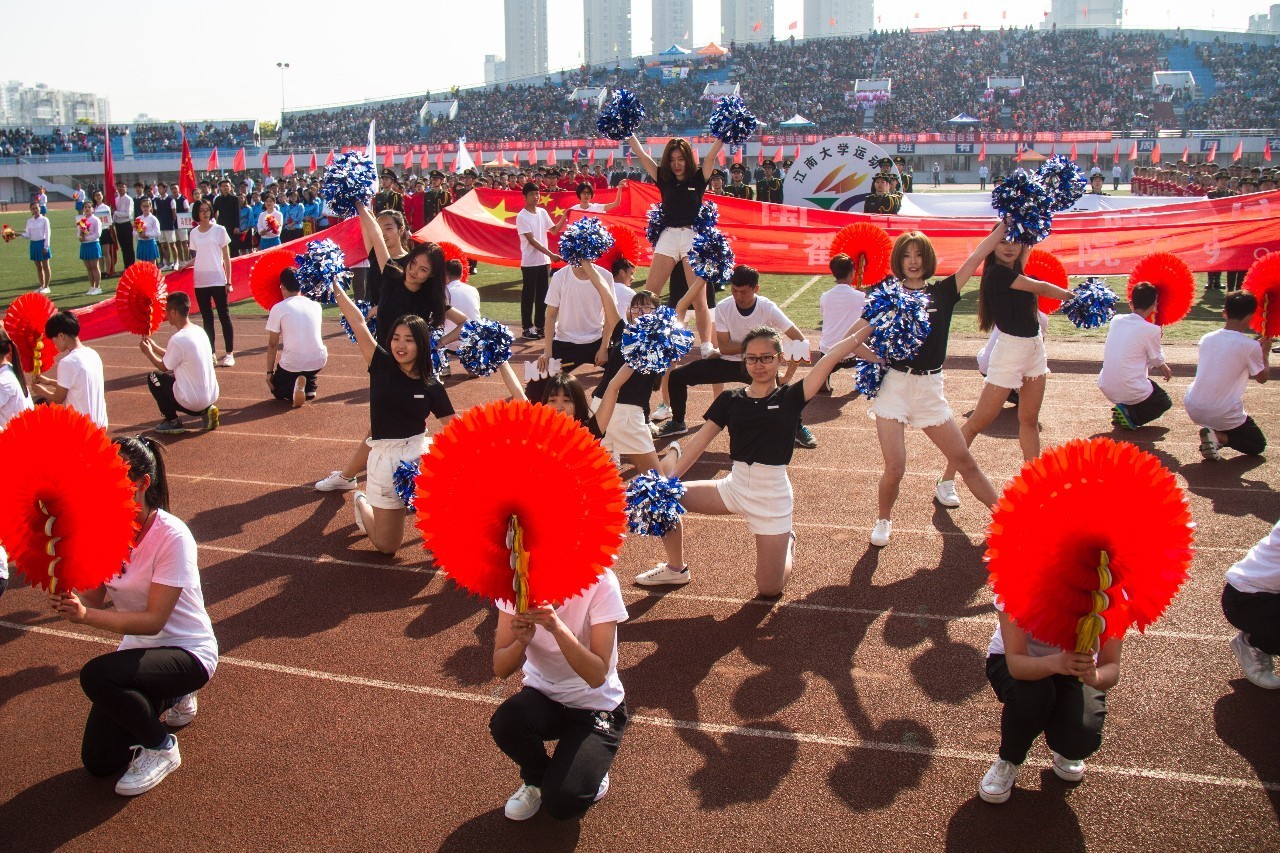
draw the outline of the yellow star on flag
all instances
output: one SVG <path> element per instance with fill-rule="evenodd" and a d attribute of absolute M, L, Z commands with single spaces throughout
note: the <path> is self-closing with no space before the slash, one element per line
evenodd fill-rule
<path fill-rule="evenodd" d="M 505 199 L 500 199 L 497 205 L 493 207 L 485 206 L 484 209 L 497 219 L 503 222 L 509 222 L 515 219 L 520 209 L 513 210 L 506 208 Z"/>

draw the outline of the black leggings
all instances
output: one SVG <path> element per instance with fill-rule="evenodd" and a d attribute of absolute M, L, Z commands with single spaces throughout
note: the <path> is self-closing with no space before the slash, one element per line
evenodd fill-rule
<path fill-rule="evenodd" d="M 1155 420 L 1171 408 L 1172 402 L 1168 394 L 1159 386 L 1152 382 L 1151 384 L 1152 390 L 1146 399 L 1138 403 L 1125 405 L 1131 423 L 1136 427 L 1144 425 Z"/>
<path fill-rule="evenodd" d="M 989 682 L 1002 704 L 1000 758 L 1016 765 L 1023 763 L 1035 739 L 1042 733 L 1050 749 L 1071 760 L 1083 760 L 1097 751 L 1101 744 L 1103 724 L 1106 716 L 1105 693 L 1084 684 L 1074 676 L 1056 675 L 1037 680 L 1020 680 L 1010 674 L 1004 654 L 988 655 L 986 667 Z"/>
<path fill-rule="evenodd" d="M 230 353 L 234 351 L 234 331 L 228 308 L 228 288 L 223 286 L 195 288 L 195 293 L 200 312 L 203 327 L 210 341 L 211 348 L 216 350 L 216 333 L 213 326 L 215 304 L 226 343 L 226 352 Z"/>
<path fill-rule="evenodd" d="M 670 396 L 673 422 L 684 423 L 688 398 L 688 387 L 696 385 L 719 384 L 731 382 L 749 382 L 743 361 L 716 358 L 698 360 L 671 371 L 668 380 L 668 389 Z"/>
<path fill-rule="evenodd" d="M 1265 436 L 1252 418 L 1247 416 L 1245 421 L 1240 425 L 1230 430 L 1219 431 L 1228 438 L 1224 445 L 1246 455 L 1260 455 L 1265 451 L 1267 443 Z"/>
<path fill-rule="evenodd" d="M 525 687 L 496 709 L 490 721 L 490 731 L 497 746 L 518 765 L 523 782 L 541 789 L 541 802 L 550 817 L 560 820 L 575 818 L 586 812 L 593 804 L 600 785 L 615 757 L 629 717 L 624 702 L 611 711 L 594 711 L 569 707 L 556 702 L 536 689 Z M 544 741 L 559 740 L 554 752 L 549 758 Z"/>
<path fill-rule="evenodd" d="M 81 670 L 80 680 L 83 691 L 92 703 L 82 739 L 82 763 L 91 776 L 107 776 L 121 771 L 130 763 L 132 746 L 158 749 L 167 741 L 168 731 L 158 717 L 175 699 L 198 690 L 208 682 L 210 676 L 194 654 L 182 649 L 165 647 L 112 652 L 90 660 Z"/>
<path fill-rule="evenodd" d="M 1249 593 L 1238 590 L 1228 582 L 1224 587 L 1221 600 L 1224 615 L 1229 623 L 1244 633 L 1248 644 L 1270 655 L 1280 655 L 1280 593 Z"/>

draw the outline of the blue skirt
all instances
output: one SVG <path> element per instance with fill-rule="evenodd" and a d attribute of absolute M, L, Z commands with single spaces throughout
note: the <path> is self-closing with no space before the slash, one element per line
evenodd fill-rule
<path fill-rule="evenodd" d="M 30 240 L 29 257 L 32 262 L 46 261 L 51 259 L 51 250 L 46 240 Z"/>
<path fill-rule="evenodd" d="M 275 247 L 281 245 L 281 238 L 277 236 L 273 237 L 260 237 L 259 249 L 265 249 Z"/>
<path fill-rule="evenodd" d="M 102 255 L 101 244 L 97 241 L 90 241 L 80 243 L 80 259 L 83 261 L 88 261 L 101 259 Z"/>
<path fill-rule="evenodd" d="M 157 241 L 149 238 L 147 239 L 139 239 L 136 246 L 135 256 L 137 260 L 144 261 L 157 261 L 160 257 Z"/>

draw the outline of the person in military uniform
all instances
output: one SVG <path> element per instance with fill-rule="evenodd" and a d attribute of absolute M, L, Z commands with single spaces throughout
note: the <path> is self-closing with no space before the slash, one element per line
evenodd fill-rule
<path fill-rule="evenodd" d="M 890 175 L 880 172 L 873 177 L 873 191 L 864 202 L 863 212 L 870 214 L 883 214 L 894 215 L 900 213 L 901 203 L 901 195 L 891 193 Z"/>
<path fill-rule="evenodd" d="M 902 156 L 897 156 L 894 160 L 900 174 L 902 186 L 905 193 L 911 193 L 913 190 L 913 172 Z"/>
<path fill-rule="evenodd" d="M 727 195 L 725 188 L 725 182 L 726 176 L 723 170 L 717 168 L 712 171 L 709 181 L 709 185 L 706 192 L 715 195 Z"/>
<path fill-rule="evenodd" d="M 452 200 L 448 192 L 443 186 L 444 174 L 438 170 L 433 170 L 429 173 L 430 181 L 430 187 L 423 192 L 424 222 L 429 224 Z"/>
<path fill-rule="evenodd" d="M 389 170 L 384 170 L 380 177 L 380 191 L 374 195 L 374 210 L 376 214 L 386 210 L 395 210 L 403 213 L 404 209 L 403 196 L 394 190 L 393 185 L 396 179 L 395 173 Z"/>
<path fill-rule="evenodd" d="M 725 189 L 725 194 L 742 199 L 754 200 L 755 194 L 751 186 L 745 183 L 746 167 L 740 163 L 734 163 L 729 167 L 731 182 Z"/>
<path fill-rule="evenodd" d="M 764 172 L 764 176 L 756 185 L 756 200 L 763 202 L 783 203 L 783 181 L 775 175 L 776 165 L 772 159 L 765 159 L 761 166 Z"/>
<path fill-rule="evenodd" d="M 1103 190 L 1104 182 L 1104 176 L 1099 172 L 1090 175 L 1089 180 L 1089 194 L 1095 195 L 1106 196 L 1111 195 Z"/>
<path fill-rule="evenodd" d="M 1229 171 L 1224 170 L 1216 172 L 1214 189 L 1207 193 L 1208 198 L 1213 199 L 1230 197 L 1235 194 L 1228 189 L 1228 183 L 1231 176 Z M 1210 271 L 1207 275 L 1206 289 L 1222 290 L 1222 271 Z"/>

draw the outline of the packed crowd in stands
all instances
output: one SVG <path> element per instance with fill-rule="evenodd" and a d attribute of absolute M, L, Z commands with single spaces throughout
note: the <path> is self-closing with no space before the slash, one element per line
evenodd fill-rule
<path fill-rule="evenodd" d="M 189 145 L 193 148 L 232 148 L 255 143 L 253 128 L 250 123 L 241 122 L 218 126 L 213 124 L 193 125 L 185 128 Z M 158 123 L 160 124 L 134 125 L 128 128 L 134 151 L 141 153 L 181 151 L 181 133 L 176 123 Z M 125 127 L 113 128 L 113 134 L 124 133 Z"/>
<path fill-rule="evenodd" d="M 1216 44 L 1196 46 L 1197 56 L 1211 69 L 1217 88 L 1210 98 L 1188 105 L 1185 119 L 1194 127 L 1275 128 L 1280 110 L 1280 88 L 1276 83 L 1280 70 L 1280 55 L 1275 50 L 1250 45 Z"/>
<path fill-rule="evenodd" d="M 297 148 L 320 147 L 334 147 L 361 141 L 366 138 L 369 121 L 377 120 L 378 141 L 389 143 L 409 143 L 418 141 L 418 113 L 424 100 L 420 97 L 412 99 L 365 104 L 327 111 L 285 115 L 282 129 L 287 135 L 287 144 Z"/>
<path fill-rule="evenodd" d="M 96 128 L 88 130 L 79 128 L 65 130 L 55 127 L 50 134 L 37 134 L 28 128 L 18 127 L 4 128 L 0 127 L 0 157 L 21 157 L 68 153 L 93 153 L 101 151 L 102 133 Z"/>

